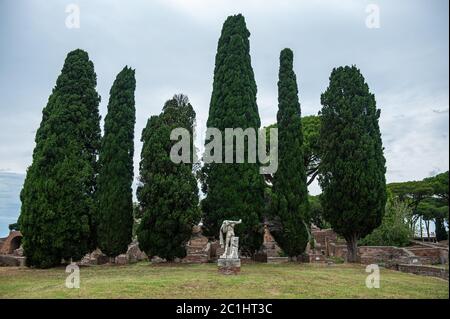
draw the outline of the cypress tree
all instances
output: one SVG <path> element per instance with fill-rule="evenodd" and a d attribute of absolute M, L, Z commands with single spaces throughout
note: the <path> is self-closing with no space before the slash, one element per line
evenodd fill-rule
<path fill-rule="evenodd" d="M 244 17 L 240 14 L 228 17 L 223 26 L 216 53 L 213 87 L 208 118 L 207 127 L 219 129 L 222 134 L 222 154 L 225 154 L 224 128 L 253 128 L 257 134 L 260 125 L 260 121 L 256 99 L 257 89 L 251 64 L 249 39 L 250 33 L 246 26 Z M 218 236 L 219 228 L 224 219 L 242 219 L 242 224 L 236 225 L 236 233 L 240 238 L 240 246 L 244 253 L 251 254 L 260 247 L 262 240 L 262 234 L 260 225 L 264 204 L 264 176 L 259 174 L 259 163 L 249 163 L 246 151 L 244 163 L 213 163 L 205 164 L 202 171 L 202 191 L 206 194 L 206 198 L 202 201 L 202 205 L 207 231 L 210 235 Z M 206 140 L 206 145 L 211 140 Z"/>
<path fill-rule="evenodd" d="M 33 161 L 28 170 L 21 196 L 22 205 L 19 222 L 23 236 L 23 245 L 28 265 L 44 268 L 59 264 L 62 258 L 78 260 L 94 245 L 93 220 L 96 162 L 100 138 L 99 116 L 98 107 L 101 98 L 96 91 L 96 76 L 93 65 L 85 51 L 78 49 L 68 54 L 60 75 L 44 109 L 41 123 L 36 135 L 36 144 L 33 154 Z"/>
<path fill-rule="evenodd" d="M 102 139 L 99 157 L 99 170 L 97 194 L 98 213 L 97 217 L 97 231 L 98 245 L 102 252 L 111 257 L 125 252 L 132 238 L 133 216 L 132 190 L 133 172 L 134 138 L 135 110 L 135 103 L 134 94 L 136 85 L 135 76 L 135 71 L 126 66 L 117 76 L 111 88 L 107 114 L 105 118 L 104 135 Z"/>
<path fill-rule="evenodd" d="M 322 109 L 320 141 L 322 161 L 321 160 L 319 182 L 323 192 L 321 198 L 325 216 L 335 231 L 346 239 L 348 251 L 348 260 L 354 263 L 357 259 L 357 241 L 367 235 L 380 225 L 384 212 L 386 201 L 385 162 L 379 125 L 380 110 L 376 108 L 375 96 L 369 92 L 369 88 L 359 70 L 355 66 L 334 68 L 331 74 L 328 88 L 321 96 Z"/>
<path fill-rule="evenodd" d="M 140 248 L 146 252 L 148 256 L 158 256 L 172 261 L 176 257 L 185 257 L 185 245 L 191 236 L 192 226 L 201 219 L 198 204 L 198 192 L 197 181 L 192 171 L 193 163 L 173 163 L 170 157 L 171 149 L 175 142 L 170 139 L 171 131 L 176 128 L 184 128 L 190 132 L 189 144 L 193 147 L 193 130 L 195 119 L 195 112 L 185 96 L 178 95 L 165 103 L 162 113 L 158 116 L 152 116 L 148 121 L 142 133 L 143 148 L 141 153 L 140 172 L 140 183 L 137 192 L 142 217 L 137 232 Z"/>
<path fill-rule="evenodd" d="M 279 166 L 273 180 L 273 191 L 274 197 L 272 210 L 274 221 L 279 226 L 274 228 L 273 234 L 277 242 L 286 254 L 290 256 L 297 256 L 304 252 L 308 239 L 309 216 L 308 209 L 308 193 L 303 151 L 303 139 L 301 113 L 296 78 L 293 68 L 293 52 L 289 49 L 284 49 L 280 55 L 280 63 L 278 87 L 278 99 L 279 109 L 277 115 L 278 139 L 278 152 Z"/>

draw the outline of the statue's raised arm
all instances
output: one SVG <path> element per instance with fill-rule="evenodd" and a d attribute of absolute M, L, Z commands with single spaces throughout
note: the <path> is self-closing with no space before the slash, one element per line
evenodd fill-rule
<path fill-rule="evenodd" d="M 237 220 L 239 221 L 235 221 L 229 220 L 228 222 L 234 226 L 234 225 L 241 224 L 242 223 L 242 219 Z"/>

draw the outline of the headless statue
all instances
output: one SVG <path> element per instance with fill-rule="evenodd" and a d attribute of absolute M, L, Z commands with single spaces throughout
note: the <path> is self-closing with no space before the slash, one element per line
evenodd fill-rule
<path fill-rule="evenodd" d="M 231 242 L 234 237 L 234 225 L 239 224 L 243 221 L 240 219 L 239 221 L 225 220 L 223 222 L 221 226 L 219 234 L 220 241 L 220 245 L 223 249 L 224 247 L 224 252 L 222 256 L 219 258 L 236 258 L 237 252 L 237 247 L 232 247 L 231 247 L 232 242 Z M 233 249 L 231 248 L 234 248 L 235 251 L 233 255 L 231 254 Z M 237 237 L 236 240 L 235 246 L 237 245 Z M 224 233 L 225 235 L 225 242 L 224 239 Z"/>

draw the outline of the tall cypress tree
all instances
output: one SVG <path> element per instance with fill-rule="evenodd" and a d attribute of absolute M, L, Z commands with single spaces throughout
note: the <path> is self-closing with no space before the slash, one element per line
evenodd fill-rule
<path fill-rule="evenodd" d="M 192 171 L 193 163 L 173 163 L 170 157 L 171 150 L 175 142 L 170 139 L 172 130 L 176 128 L 183 128 L 189 131 L 190 135 L 189 145 L 193 146 L 193 130 L 195 119 L 195 111 L 184 95 L 177 95 L 172 99 L 167 101 L 164 106 L 163 111 L 159 116 L 152 116 L 148 121 L 142 133 L 143 148 L 141 152 L 140 173 L 140 185 L 137 192 L 142 218 L 137 230 L 139 244 L 140 248 L 146 252 L 148 256 L 157 256 L 171 260 L 177 257 L 185 257 L 185 245 L 191 235 L 192 226 L 201 219 L 198 204 L 198 190 L 197 181 Z"/>
<path fill-rule="evenodd" d="M 98 107 L 101 98 L 96 91 L 96 76 L 93 65 L 85 51 L 78 49 L 68 54 L 60 75 L 44 109 L 41 123 L 36 135 L 36 144 L 33 154 L 33 161 L 28 170 L 21 196 L 22 205 L 19 221 L 23 237 L 24 251 L 29 265 L 45 268 L 59 264 L 61 260 L 79 259 L 94 245 L 93 220 L 96 162 L 100 138 L 99 116 Z"/>
<path fill-rule="evenodd" d="M 257 89 L 251 64 L 249 41 L 250 32 L 247 30 L 244 17 L 240 14 L 228 17 L 223 26 L 215 60 L 214 81 L 207 124 L 208 128 L 217 128 L 224 134 L 225 128 L 253 128 L 257 132 L 260 126 L 260 121 L 256 99 Z M 242 219 L 242 224 L 236 226 L 236 233 L 240 238 L 240 245 L 243 250 L 251 254 L 260 247 L 262 240 L 262 233 L 260 233 L 260 224 L 264 203 L 264 183 L 263 176 L 259 174 L 259 163 L 249 163 L 246 155 L 244 163 L 213 163 L 205 164 L 202 171 L 202 191 L 206 194 L 206 198 L 202 201 L 202 208 L 205 216 L 205 223 L 209 234 L 217 236 L 221 224 L 224 219 Z M 222 138 L 222 154 L 225 154 L 225 138 Z M 206 144 L 211 141 L 207 140 Z"/>
<path fill-rule="evenodd" d="M 134 96 L 136 84 L 135 77 L 135 71 L 126 66 L 117 76 L 110 91 L 110 97 L 108 107 L 108 112 L 105 118 L 104 130 L 99 157 L 99 170 L 97 196 L 98 211 L 96 215 L 98 246 L 107 256 L 116 256 L 126 251 L 132 237 L 133 217 L 132 189 L 133 173 L 134 138 L 135 112 L 135 100 Z"/>
<path fill-rule="evenodd" d="M 273 191 L 274 197 L 272 211 L 275 223 L 279 225 L 272 233 L 283 251 L 290 256 L 297 256 L 304 252 L 308 239 L 309 216 L 308 218 L 308 193 L 303 151 L 303 139 L 301 113 L 296 78 L 293 68 L 293 52 L 289 49 L 281 50 L 278 89 L 278 99 L 279 109 L 277 114 L 279 167 L 273 178 Z"/>
<path fill-rule="evenodd" d="M 359 70 L 354 66 L 347 66 L 333 69 L 328 88 L 321 96 L 322 109 L 320 141 L 322 158 L 319 181 L 323 191 L 321 198 L 325 216 L 335 231 L 346 239 L 348 251 L 348 259 L 351 263 L 357 260 L 357 241 L 367 235 L 380 225 L 384 212 L 386 201 L 385 162 L 379 125 L 380 110 L 376 108 L 375 96 L 369 92 L 369 88 Z"/>

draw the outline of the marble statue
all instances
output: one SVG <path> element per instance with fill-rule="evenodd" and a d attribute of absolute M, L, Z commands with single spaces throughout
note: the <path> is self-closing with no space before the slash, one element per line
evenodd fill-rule
<path fill-rule="evenodd" d="M 224 253 L 219 258 L 238 258 L 238 237 L 235 237 L 234 230 L 235 225 L 239 224 L 243 221 L 241 219 L 238 221 L 224 220 L 221 226 L 219 234 L 220 242 L 220 246 L 224 249 Z M 225 240 L 223 239 L 225 234 Z"/>

